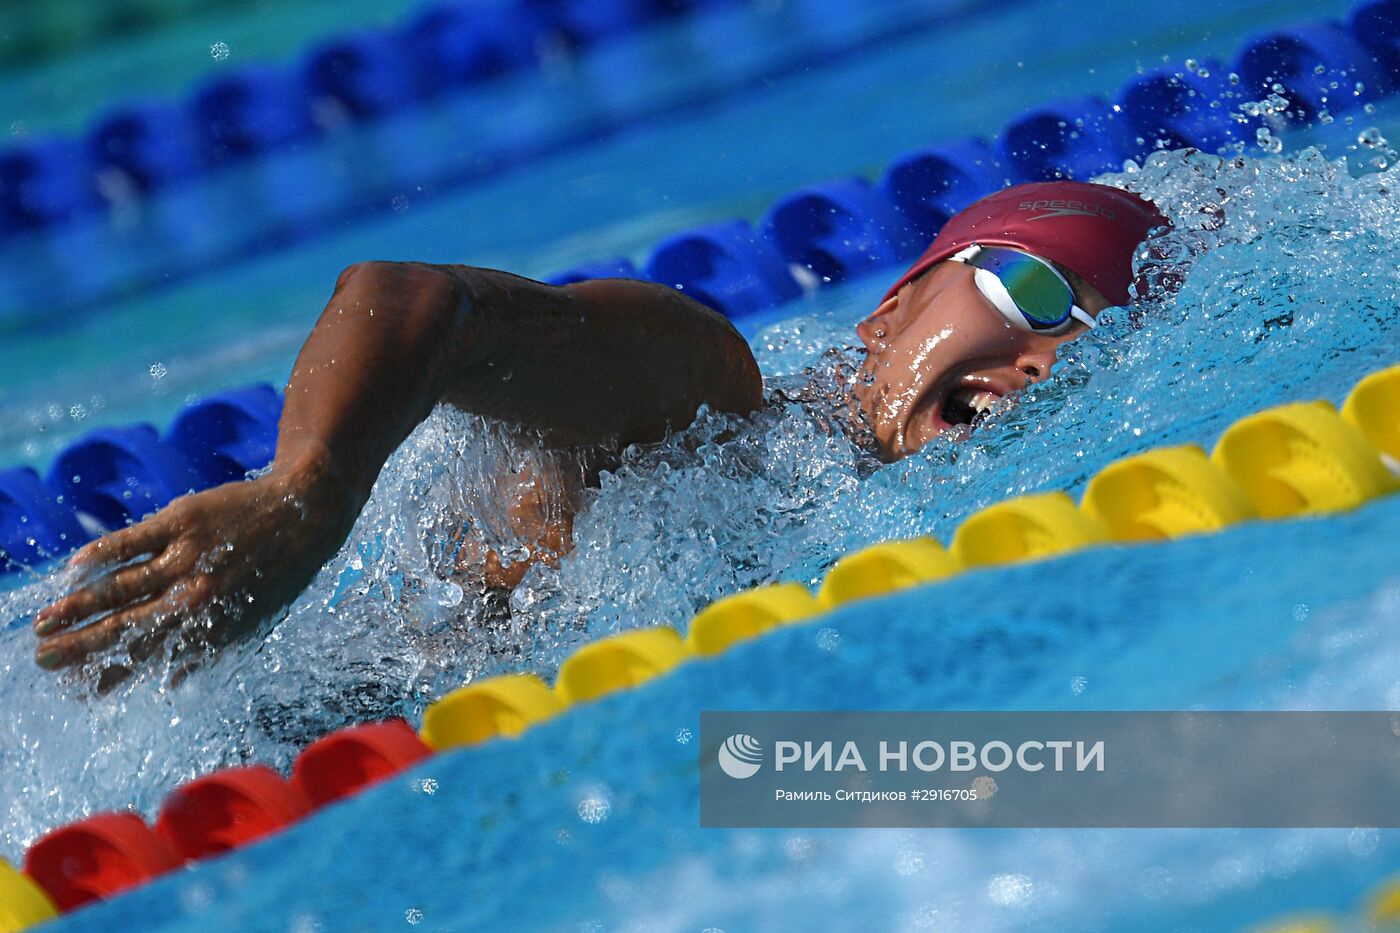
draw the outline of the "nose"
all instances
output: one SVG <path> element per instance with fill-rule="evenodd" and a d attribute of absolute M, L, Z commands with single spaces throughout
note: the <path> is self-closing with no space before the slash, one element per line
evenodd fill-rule
<path fill-rule="evenodd" d="M 1018 355 L 1015 364 L 1016 369 L 1027 376 L 1028 382 L 1036 382 L 1048 377 L 1053 366 L 1057 360 L 1057 343 L 1047 341 L 1047 345 L 1041 345 L 1026 349 Z"/>

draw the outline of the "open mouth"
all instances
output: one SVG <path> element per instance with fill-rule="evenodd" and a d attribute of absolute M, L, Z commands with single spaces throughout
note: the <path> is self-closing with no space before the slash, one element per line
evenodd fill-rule
<path fill-rule="evenodd" d="M 987 417 L 1002 396 L 979 386 L 955 386 L 942 401 L 938 414 L 950 426 L 964 425 L 970 427 L 975 426 Z"/>

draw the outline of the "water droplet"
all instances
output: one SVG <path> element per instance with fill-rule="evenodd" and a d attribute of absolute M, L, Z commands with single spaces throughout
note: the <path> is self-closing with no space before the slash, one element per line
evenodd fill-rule
<path fill-rule="evenodd" d="M 461 604 L 464 598 L 464 592 L 461 586 L 451 581 L 445 581 L 439 586 L 437 600 L 440 605 L 446 607 L 455 607 Z"/>
<path fill-rule="evenodd" d="M 1070 684 L 1071 692 L 1076 696 L 1081 695 L 1085 692 L 1088 683 L 1087 678 L 1081 675 L 1077 675 L 1072 678 Z"/>
<path fill-rule="evenodd" d="M 405 911 L 404 917 L 407 923 L 411 925 L 416 925 L 422 922 L 424 916 L 422 911 L 416 908 L 410 908 Z"/>
<path fill-rule="evenodd" d="M 610 801 L 603 796 L 586 798 L 578 804 L 578 815 L 584 822 L 593 825 L 599 824 L 607 820 L 610 815 L 611 809 Z"/>
<path fill-rule="evenodd" d="M 212 44 L 209 48 L 209 55 L 216 61 L 224 61 L 228 59 L 230 55 L 230 48 L 225 42 L 219 41 Z"/>
<path fill-rule="evenodd" d="M 1359 827 L 1354 829 L 1348 834 L 1348 849 L 1355 855 L 1363 857 L 1373 855 L 1378 848 L 1380 839 L 1378 829 L 1365 827 Z"/>
<path fill-rule="evenodd" d="M 165 377 L 168 371 L 164 364 L 160 362 L 156 362 L 151 364 L 148 371 L 150 376 L 155 380 L 159 380 Z"/>
<path fill-rule="evenodd" d="M 993 903 L 1003 906 L 1018 907 L 1026 905 L 1030 901 L 1033 891 L 1033 884 L 1028 876 L 1021 874 L 1006 874 L 996 876 L 988 883 L 987 892 Z"/>
<path fill-rule="evenodd" d="M 692 733 L 689 728 L 682 727 L 677 730 L 675 734 L 675 741 L 679 744 L 685 745 L 691 741 Z"/>
<path fill-rule="evenodd" d="M 1357 141 L 1360 145 L 1371 148 L 1378 148 L 1386 146 L 1387 141 L 1379 128 L 1373 126 L 1365 129 L 1360 132 L 1357 137 Z"/>

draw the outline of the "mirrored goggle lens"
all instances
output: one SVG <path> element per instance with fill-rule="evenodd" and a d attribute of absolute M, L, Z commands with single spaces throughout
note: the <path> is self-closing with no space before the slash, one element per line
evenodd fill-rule
<path fill-rule="evenodd" d="M 1068 319 L 1073 302 L 1073 294 L 1051 268 L 1030 256 L 1006 250 L 984 249 L 971 261 L 974 266 L 990 271 L 1001 281 L 1017 307 L 1027 319 L 1029 324 L 1036 329 L 1056 327 Z"/>

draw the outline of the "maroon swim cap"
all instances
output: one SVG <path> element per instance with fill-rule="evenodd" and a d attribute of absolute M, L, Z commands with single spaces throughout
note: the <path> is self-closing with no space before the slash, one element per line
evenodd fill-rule
<path fill-rule="evenodd" d="M 886 294 L 885 299 L 941 261 L 972 244 L 1013 247 L 1058 263 L 1086 280 L 1115 305 L 1129 304 L 1134 253 L 1152 228 L 1170 223 L 1149 200 L 1113 187 L 1074 181 L 1055 181 L 1017 185 L 985 197 L 949 219 L 925 253 Z"/>

